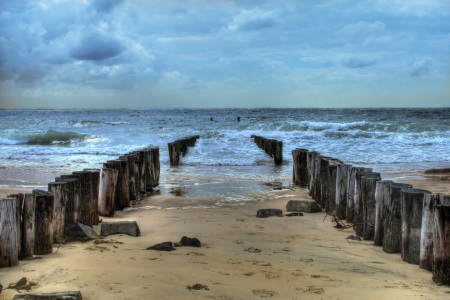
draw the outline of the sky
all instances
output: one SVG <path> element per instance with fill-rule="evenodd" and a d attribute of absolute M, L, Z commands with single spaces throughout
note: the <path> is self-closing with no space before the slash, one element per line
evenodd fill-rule
<path fill-rule="evenodd" d="M 450 0 L 350 0 L 316 1 L 298 0 L 287 1 L 229 0 L 98 0 L 42 1 L 0 0 L 0 108 L 160 108 L 183 107 L 202 108 L 243 107 L 450 107 Z"/>

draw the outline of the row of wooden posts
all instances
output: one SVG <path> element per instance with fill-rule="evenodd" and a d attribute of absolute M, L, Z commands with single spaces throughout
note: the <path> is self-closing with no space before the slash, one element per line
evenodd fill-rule
<path fill-rule="evenodd" d="M 282 155 L 283 145 L 282 141 L 278 141 L 273 139 L 269 139 L 259 136 L 255 135 L 251 135 L 251 138 L 253 138 L 258 147 L 266 152 L 269 156 L 274 158 L 274 161 L 275 165 L 281 165 L 282 163 Z"/>
<path fill-rule="evenodd" d="M 356 167 L 333 158 L 321 155 L 317 152 L 304 149 L 293 149 L 292 153 L 293 159 L 293 184 L 308 187 L 310 196 L 327 212 L 348 223 L 353 223 L 353 227 L 357 235 L 362 237 L 366 240 L 373 240 L 375 246 L 382 246 L 384 251 L 388 253 L 400 253 L 403 260 L 409 263 L 416 264 L 425 269 L 432 271 L 434 282 L 450 285 L 450 195 L 434 194 L 428 191 L 414 188 L 410 185 L 381 179 L 380 173 L 375 172 L 370 168 Z"/>
<path fill-rule="evenodd" d="M 197 139 L 201 138 L 200 137 L 199 135 L 194 135 L 196 136 L 193 136 L 177 140 L 168 144 L 169 155 L 170 165 L 173 166 L 178 166 L 180 161 L 180 155 L 185 156 L 189 147 L 194 147 L 196 143 Z"/>
<path fill-rule="evenodd" d="M 52 254 L 53 244 L 60 244 L 65 242 L 65 229 L 68 224 L 79 223 L 89 226 L 98 225 L 100 220 L 99 216 L 109 217 L 114 216 L 116 210 L 122 210 L 138 200 L 141 194 L 149 192 L 159 185 L 160 169 L 159 148 L 152 148 L 144 150 L 135 151 L 106 162 L 101 169 L 87 169 L 58 177 L 55 181 L 48 184 L 48 191 L 40 190 L 34 190 L 30 193 L 9 195 L 8 198 L 0 199 L 0 267 L 7 267 L 17 265 L 19 261 L 36 255 Z"/>

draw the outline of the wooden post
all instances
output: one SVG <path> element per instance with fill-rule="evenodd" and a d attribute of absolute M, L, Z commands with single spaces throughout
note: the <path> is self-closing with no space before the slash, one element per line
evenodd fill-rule
<path fill-rule="evenodd" d="M 318 184 L 318 174 L 319 172 L 318 167 L 318 163 L 317 162 L 320 155 L 318 152 L 312 151 L 307 153 L 307 161 L 309 173 L 309 194 L 315 201 L 315 195 L 316 187 Z"/>
<path fill-rule="evenodd" d="M 168 144 L 169 153 L 170 165 L 173 166 L 178 166 L 179 164 L 180 155 L 181 151 L 182 144 L 180 142 L 176 141 Z"/>
<path fill-rule="evenodd" d="M 99 194 L 98 208 L 100 216 L 112 217 L 115 213 L 115 194 L 118 175 L 119 171 L 115 169 L 103 168 L 102 170 L 100 183 Z"/>
<path fill-rule="evenodd" d="M 274 159 L 274 164 L 277 165 L 281 165 L 283 160 L 282 157 L 283 143 L 280 141 L 276 141 L 273 143 L 272 150 L 272 151 Z"/>
<path fill-rule="evenodd" d="M 390 184 L 390 196 L 385 203 L 385 213 L 383 245 L 383 251 L 390 253 L 401 253 L 402 245 L 402 232 L 401 209 L 401 193 L 400 193 L 402 189 L 412 188 L 412 185 L 408 184 L 394 182 Z"/>
<path fill-rule="evenodd" d="M 336 215 L 340 220 L 346 219 L 347 204 L 348 186 L 348 180 L 349 170 L 352 166 L 348 164 L 342 163 L 337 163 L 336 180 Z"/>
<path fill-rule="evenodd" d="M 421 225 L 421 237 L 420 258 L 419 267 L 427 270 L 432 271 L 433 259 L 433 245 L 434 223 L 434 206 L 440 204 L 450 204 L 448 200 L 438 194 L 425 194 L 423 202 L 422 227 Z"/>
<path fill-rule="evenodd" d="M 354 213 L 355 231 L 358 236 L 363 236 L 364 234 L 364 211 L 362 199 L 363 194 L 363 190 L 361 186 L 362 181 L 362 177 L 366 175 L 372 174 L 372 172 L 365 169 L 362 170 L 364 171 L 358 172 L 356 173 L 355 182 L 355 199 L 354 197 L 355 206 Z"/>
<path fill-rule="evenodd" d="M 119 160 L 111 160 L 104 164 L 104 168 L 110 168 L 118 170 L 118 175 L 115 194 L 115 210 L 122 210 L 125 208 L 130 206 L 129 186 L 128 183 L 128 171 L 127 160 L 117 159 Z"/>
<path fill-rule="evenodd" d="M 355 188 L 356 174 L 359 172 L 363 171 L 365 169 L 362 167 L 351 167 L 349 170 L 348 176 L 347 193 L 347 202 L 346 217 L 346 221 L 349 222 L 354 222 L 355 208 Z"/>
<path fill-rule="evenodd" d="M 22 216 L 22 224 L 21 222 L 22 227 L 21 248 L 21 253 L 20 258 L 24 259 L 28 257 L 32 257 L 34 252 L 35 236 L 35 195 L 29 193 L 25 193 L 24 198 Z"/>
<path fill-rule="evenodd" d="M 390 180 L 381 180 L 376 183 L 375 200 L 376 202 L 375 221 L 374 246 L 382 246 L 384 237 L 384 220 L 386 212 L 385 210 L 385 206 L 387 202 L 390 197 L 390 185 L 394 182 Z"/>
<path fill-rule="evenodd" d="M 363 208 L 363 236 L 364 240 L 374 240 L 375 224 L 376 198 L 375 200 L 376 185 L 377 181 L 381 180 L 380 173 L 371 173 L 361 177 L 361 201 Z"/>
<path fill-rule="evenodd" d="M 152 169 L 151 167 L 152 172 L 151 172 L 153 180 L 153 187 L 155 187 L 159 185 L 160 175 L 160 155 L 159 148 L 151 148 L 151 159 L 152 157 L 151 163 Z"/>
<path fill-rule="evenodd" d="M 309 173 L 307 159 L 308 150 L 306 149 L 297 148 L 291 151 L 293 159 L 293 184 L 301 186 L 308 186 L 310 178 Z"/>
<path fill-rule="evenodd" d="M 46 191 L 36 189 L 31 192 L 35 195 L 35 240 L 34 255 L 43 255 L 52 253 L 53 240 L 52 227 L 53 211 L 54 195 Z"/>
<path fill-rule="evenodd" d="M 447 204 L 434 205 L 434 215 L 433 256 L 433 264 L 432 268 L 433 276 L 432 278 L 434 282 L 447 285 L 450 285 L 450 205 Z"/>
<path fill-rule="evenodd" d="M 0 264 L 0 268 L 7 267 L 15 266 L 19 263 L 18 252 L 17 228 L 16 215 L 16 198 L 5 198 L 0 200 Z"/>
<path fill-rule="evenodd" d="M 53 243 L 59 244 L 63 244 L 65 241 L 65 216 L 66 204 L 68 201 L 68 191 L 66 182 L 52 182 L 48 184 L 48 191 L 54 195 L 52 226 L 53 226 Z"/>
<path fill-rule="evenodd" d="M 21 244 L 22 228 L 21 223 L 23 210 L 22 210 L 24 198 L 24 194 L 18 193 L 20 194 L 17 194 L 9 195 L 8 198 L 14 198 L 16 199 L 15 204 L 16 202 L 16 219 L 15 217 L 16 223 L 17 244 L 17 246 L 18 256 L 20 261 L 22 259 L 21 254 Z"/>
<path fill-rule="evenodd" d="M 139 199 L 139 195 L 137 190 L 136 187 L 136 169 L 135 156 L 130 154 L 122 156 L 119 158 L 127 161 L 128 171 L 128 186 L 130 198 L 130 203 Z"/>
<path fill-rule="evenodd" d="M 87 171 L 77 171 L 72 174 L 78 177 L 80 186 L 79 193 L 80 194 L 78 210 L 78 223 L 80 223 L 92 227 L 94 224 L 94 214 L 93 209 L 94 203 L 92 195 L 92 188 L 91 173 Z"/>
<path fill-rule="evenodd" d="M 80 196 L 79 189 L 80 191 L 80 186 L 78 178 L 72 175 L 64 175 L 58 178 L 55 178 L 55 182 L 66 182 L 67 196 L 65 211 L 65 217 L 64 224 L 78 223 L 78 209 Z"/>
<path fill-rule="evenodd" d="M 418 189 L 410 188 L 401 190 L 401 207 L 402 229 L 402 248 L 401 257 L 406 262 L 419 265 L 420 259 L 420 242 L 422 221 L 423 205 L 423 201 L 425 194 L 430 194 L 429 191 Z"/>

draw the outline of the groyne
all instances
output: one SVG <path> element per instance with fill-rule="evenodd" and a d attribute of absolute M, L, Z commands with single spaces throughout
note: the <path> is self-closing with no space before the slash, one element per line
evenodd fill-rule
<path fill-rule="evenodd" d="M 293 184 L 309 188 L 309 194 L 323 209 L 327 213 L 340 220 L 346 220 L 349 227 L 353 227 L 356 234 L 366 240 L 374 241 L 374 246 L 382 246 L 384 251 L 388 253 L 400 253 L 402 260 L 433 272 L 433 281 L 441 284 L 450 285 L 450 229 L 450 206 L 449 195 L 434 194 L 427 190 L 415 189 L 410 185 L 382 179 L 380 174 L 369 168 L 357 167 L 306 149 L 297 148 L 291 151 L 293 158 Z"/>
<path fill-rule="evenodd" d="M 80 223 L 91 227 L 100 223 L 100 216 L 111 217 L 118 210 L 123 210 L 139 200 L 141 195 L 151 191 L 159 185 L 160 171 L 159 148 L 150 148 L 129 153 L 118 158 L 104 163 L 102 169 L 87 169 L 60 176 L 48 184 L 48 191 L 34 189 L 31 193 L 10 195 L 6 198 L 0 200 L 0 260 L 0 267 L 10 267 L 18 264 L 20 260 L 26 259 L 35 255 L 43 255 L 52 253 L 53 244 L 60 244 L 65 242 L 65 230 L 68 224 Z"/>
<path fill-rule="evenodd" d="M 261 149 L 265 151 L 265 153 L 271 157 L 273 157 L 275 165 L 281 165 L 283 160 L 282 154 L 283 148 L 283 142 L 272 139 L 268 139 L 260 136 L 254 135 L 250 137 L 253 138 L 256 145 Z"/>

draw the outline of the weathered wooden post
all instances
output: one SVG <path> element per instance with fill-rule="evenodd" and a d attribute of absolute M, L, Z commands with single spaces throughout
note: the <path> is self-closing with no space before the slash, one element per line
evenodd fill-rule
<path fill-rule="evenodd" d="M 318 164 L 317 162 L 320 155 L 317 151 L 312 151 L 307 153 L 307 161 L 310 179 L 309 180 L 309 195 L 313 198 L 311 199 L 315 199 L 315 192 L 317 188 L 318 182 L 318 175 L 319 171 L 318 168 Z"/>
<path fill-rule="evenodd" d="M 272 148 L 274 160 L 274 164 L 277 165 L 281 165 L 283 160 L 282 154 L 283 150 L 283 145 L 282 141 L 275 141 Z"/>
<path fill-rule="evenodd" d="M 364 240 L 374 240 L 375 224 L 376 198 L 375 200 L 376 185 L 377 181 L 381 180 L 380 173 L 372 173 L 361 176 L 361 201 L 363 208 L 363 236 Z"/>
<path fill-rule="evenodd" d="M 432 279 L 437 283 L 448 285 L 450 285 L 450 204 L 440 204 L 434 206 L 434 215 L 433 256 L 433 262 L 432 269 L 433 275 Z"/>
<path fill-rule="evenodd" d="M 402 248 L 401 257 L 406 262 L 419 265 L 420 259 L 420 243 L 422 219 L 423 207 L 423 201 L 425 194 L 430 194 L 429 191 L 418 189 L 410 188 L 401 190 L 401 207 L 402 229 Z"/>
<path fill-rule="evenodd" d="M 80 223 L 92 227 L 94 224 L 94 214 L 93 209 L 94 203 L 92 195 L 92 188 L 91 173 L 86 171 L 77 171 L 72 173 L 73 175 L 78 177 L 79 183 L 79 196 L 80 194 L 78 210 L 78 223 Z"/>
<path fill-rule="evenodd" d="M 78 223 L 78 210 L 80 195 L 79 191 L 80 187 L 78 179 L 79 178 L 72 175 L 64 175 L 55 179 L 55 182 L 65 182 L 67 191 L 67 198 L 65 210 L 65 217 L 64 224 Z"/>
<path fill-rule="evenodd" d="M 390 184 L 390 196 L 385 203 L 385 214 L 383 246 L 383 251 L 390 253 L 401 253 L 402 245 L 402 232 L 401 209 L 401 190 L 403 189 L 412 188 L 412 185 L 408 184 L 394 182 Z"/>
<path fill-rule="evenodd" d="M 16 198 L 5 198 L 0 200 L 0 255 L 0 268 L 7 267 L 16 266 L 19 262 L 19 256 L 17 234 L 16 209 Z"/>
<path fill-rule="evenodd" d="M 372 174 L 372 171 L 367 171 L 365 168 L 363 171 L 359 172 L 356 173 L 355 182 L 355 199 L 354 197 L 355 206 L 354 213 L 355 231 L 358 236 L 363 236 L 364 234 L 364 211 L 362 199 L 363 195 L 363 190 L 361 185 L 363 176 Z"/>
<path fill-rule="evenodd" d="M 126 154 L 128 155 L 120 156 L 119 160 L 120 159 L 125 160 L 127 161 L 128 171 L 128 179 L 127 177 L 130 201 L 135 201 L 139 199 L 139 194 L 136 187 L 136 167 L 135 156 L 130 154 Z"/>
<path fill-rule="evenodd" d="M 20 258 L 24 259 L 28 257 L 32 257 L 34 252 L 35 234 L 35 195 L 27 192 L 24 196 L 22 216 L 22 223 L 21 251 Z"/>
<path fill-rule="evenodd" d="M 152 188 L 153 188 L 159 185 L 160 175 L 160 155 L 159 148 L 151 148 L 151 168 L 152 184 Z"/>
<path fill-rule="evenodd" d="M 45 191 L 36 189 L 31 192 L 35 195 L 35 233 L 34 254 L 39 255 L 51 254 L 53 245 L 52 223 L 53 215 L 53 209 L 54 197 L 52 193 Z"/>
<path fill-rule="evenodd" d="M 306 149 L 297 148 L 291 151 L 293 158 L 293 183 L 300 186 L 308 186 L 310 178 L 307 159 L 308 154 L 308 150 Z"/>
<path fill-rule="evenodd" d="M 119 170 L 107 168 L 102 169 L 99 192 L 98 210 L 100 216 L 112 217 L 115 213 L 115 194 L 118 175 Z"/>
<path fill-rule="evenodd" d="M 340 220 L 346 219 L 347 204 L 348 186 L 348 178 L 349 170 L 352 166 L 349 164 L 341 163 L 337 163 L 336 180 L 336 215 Z"/>
<path fill-rule="evenodd" d="M 111 160 L 104 164 L 104 167 L 118 170 L 118 175 L 115 194 L 115 210 L 122 210 L 125 208 L 130 206 L 129 186 L 128 183 L 128 165 L 127 160 L 117 159 L 119 160 Z"/>
<path fill-rule="evenodd" d="M 169 153 L 170 165 L 173 166 L 178 166 L 180 157 L 181 149 L 182 146 L 180 142 L 176 141 L 175 142 L 169 143 L 168 144 Z"/>
<path fill-rule="evenodd" d="M 448 200 L 447 202 L 442 195 L 436 194 L 425 194 L 423 202 L 423 211 L 422 218 L 421 235 L 420 242 L 421 240 L 420 254 L 420 258 L 419 267 L 427 270 L 432 271 L 433 259 L 433 245 L 434 223 L 434 206 L 440 204 L 450 204 Z"/>
<path fill-rule="evenodd" d="M 48 191 L 54 195 L 52 226 L 53 226 L 53 243 L 58 244 L 63 244 L 65 241 L 65 228 L 66 224 L 65 222 L 66 208 L 66 204 L 68 201 L 68 190 L 66 182 L 52 182 L 48 184 Z"/>
<path fill-rule="evenodd" d="M 16 202 L 16 224 L 17 244 L 17 249 L 19 257 L 19 261 L 20 260 L 22 259 L 21 254 L 21 244 L 22 228 L 21 224 L 22 216 L 22 210 L 24 198 L 24 194 L 19 193 L 19 194 L 8 195 L 8 198 L 14 198 L 16 199 L 15 204 Z"/>
<path fill-rule="evenodd" d="M 346 217 L 346 221 L 349 222 L 354 222 L 355 208 L 355 199 L 356 195 L 355 192 L 355 188 L 356 174 L 364 170 L 364 168 L 362 167 L 351 167 L 349 170 L 348 176 L 347 193 L 347 202 Z"/>
<path fill-rule="evenodd" d="M 384 237 L 384 220 L 386 212 L 385 210 L 385 206 L 387 202 L 390 197 L 390 185 L 394 182 L 390 180 L 381 180 L 376 183 L 375 200 L 376 202 L 375 221 L 374 246 L 382 246 Z"/>

